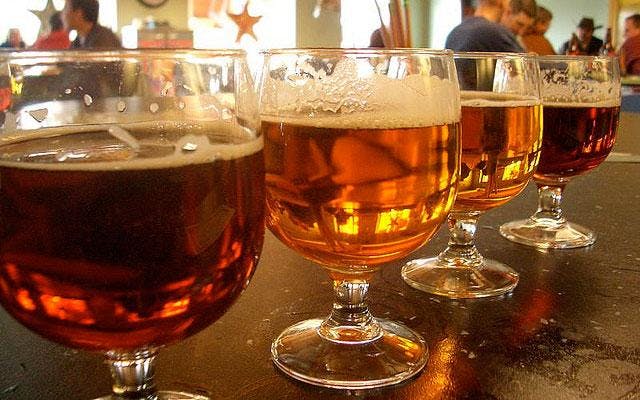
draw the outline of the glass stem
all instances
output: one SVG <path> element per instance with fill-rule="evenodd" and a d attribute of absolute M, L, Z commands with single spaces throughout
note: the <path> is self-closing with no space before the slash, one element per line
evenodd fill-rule
<path fill-rule="evenodd" d="M 538 184 L 538 209 L 531 218 L 535 221 L 545 220 L 546 223 L 551 222 L 556 225 L 561 225 L 566 223 L 561 206 L 562 196 L 564 185 L 551 186 Z"/>
<path fill-rule="evenodd" d="M 157 399 L 154 380 L 155 368 L 155 359 L 158 352 L 154 349 L 146 349 L 133 352 L 125 352 L 111 351 L 106 353 L 106 362 L 110 365 L 113 382 L 112 390 L 114 399 L 149 400 L 153 400 Z"/>
<path fill-rule="evenodd" d="M 438 262 L 452 266 L 457 266 L 464 265 L 473 267 L 482 265 L 484 259 L 475 246 L 475 238 L 478 220 L 481 214 L 480 212 L 459 212 L 451 211 L 447 218 L 449 233 L 449 239 L 448 246 L 438 257 Z"/>
<path fill-rule="evenodd" d="M 321 336 L 328 340 L 343 343 L 360 343 L 369 342 L 377 339 L 382 336 L 382 330 L 378 323 L 372 316 L 366 303 L 366 297 L 369 286 L 369 282 L 362 280 L 334 280 L 333 285 L 336 296 L 330 316 L 323 322 L 318 331 Z"/>

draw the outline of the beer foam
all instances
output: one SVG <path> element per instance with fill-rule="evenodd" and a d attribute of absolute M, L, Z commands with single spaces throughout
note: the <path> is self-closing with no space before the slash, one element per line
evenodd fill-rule
<path fill-rule="evenodd" d="M 554 107 L 561 103 L 564 108 L 568 103 L 572 107 L 616 107 L 621 105 L 621 90 L 619 81 L 606 81 L 602 82 L 591 80 L 583 79 L 579 76 L 575 77 L 569 71 L 555 70 L 543 71 L 543 78 L 541 81 L 541 92 L 543 100 L 543 105 L 552 104 Z"/>
<path fill-rule="evenodd" d="M 286 119 L 296 124 L 334 128 L 397 128 L 442 125 L 460 121 L 460 105 L 457 82 L 432 76 L 414 74 L 406 76 L 402 79 L 395 79 L 383 74 L 375 72 L 375 67 L 370 64 L 368 59 L 357 59 L 347 58 L 338 61 L 330 75 L 322 69 L 318 71 L 312 66 L 301 66 L 302 71 L 297 75 L 282 77 L 266 76 L 262 89 L 261 104 L 261 113 L 264 119 L 273 120 Z"/>
<path fill-rule="evenodd" d="M 536 97 L 513 94 L 500 93 L 481 91 L 461 91 L 461 102 L 463 107 L 522 107 L 540 105 L 542 101 Z"/>
<path fill-rule="evenodd" d="M 595 102 L 573 102 L 551 101 L 544 101 L 543 106 L 547 108 L 605 108 L 620 107 L 621 105 L 620 100 L 611 99 Z"/>
<path fill-rule="evenodd" d="M 423 119 L 411 119 L 400 113 L 393 114 L 388 112 L 374 115 L 367 113 L 358 113 L 339 115 L 328 115 L 324 114 L 311 117 L 299 116 L 301 117 L 284 117 L 263 115 L 262 120 L 266 122 L 277 123 L 281 123 L 318 128 L 341 129 L 391 129 L 414 128 L 432 126 L 436 126 L 453 123 L 454 121 L 441 123 Z"/>
<path fill-rule="evenodd" d="M 263 137 L 248 129 L 219 121 L 214 122 L 192 121 L 154 121 L 113 125 L 88 125 L 68 127 L 45 128 L 0 138 L 0 166 L 29 169 L 52 170 L 75 170 L 82 171 L 150 169 L 168 168 L 212 162 L 216 160 L 231 160 L 247 156 L 260 151 L 263 147 Z M 61 162 L 68 158 L 82 158 L 82 152 L 90 153 L 91 149 L 96 154 L 105 150 L 115 150 L 128 157 L 106 161 L 99 159 L 95 161 Z M 99 135 L 92 144 L 90 140 L 79 141 L 65 150 L 60 143 L 69 135 L 94 133 Z M 146 149 L 164 150 L 161 156 L 147 158 L 136 158 L 137 153 Z M 222 136 L 226 138 L 238 139 L 238 143 L 211 143 L 209 136 Z M 169 142 L 167 135 L 185 133 L 174 143 Z M 147 133 L 154 133 L 150 139 L 144 137 Z M 47 155 L 49 159 L 36 159 L 42 155 Z M 32 161 L 23 158 L 34 157 Z M 104 139 L 111 139 L 107 144 Z M 137 140 L 136 135 L 142 138 Z"/>

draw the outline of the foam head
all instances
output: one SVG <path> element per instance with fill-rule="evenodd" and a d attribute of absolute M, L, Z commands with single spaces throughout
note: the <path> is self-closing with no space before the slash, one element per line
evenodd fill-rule
<path fill-rule="evenodd" d="M 398 56 L 377 64 L 372 59 L 351 57 L 325 61 L 319 66 L 316 58 L 271 69 L 271 73 L 266 73 L 262 84 L 261 113 L 265 119 L 281 118 L 298 119 L 299 124 L 329 126 L 356 126 L 364 128 L 432 126 L 460 121 L 460 101 L 457 81 L 438 77 L 430 74 L 429 68 L 420 68 L 420 73 L 408 73 L 410 69 L 403 58 Z"/>
<path fill-rule="evenodd" d="M 51 128 L 46 128 L 20 135 L 3 137 L 0 142 L 0 165 L 22 168 L 56 170 L 123 170 L 168 168 L 215 161 L 236 159 L 250 155 L 263 149 L 263 138 L 252 130 L 221 122 L 183 121 L 155 121 L 120 125 L 91 125 Z"/>
<path fill-rule="evenodd" d="M 607 67 L 608 59 L 585 58 L 585 59 L 579 58 L 574 62 L 557 63 L 549 62 L 541 63 L 541 93 L 544 105 L 555 105 L 562 104 L 577 107 L 591 106 L 602 107 L 615 107 L 621 105 L 621 88 L 617 66 Z"/>

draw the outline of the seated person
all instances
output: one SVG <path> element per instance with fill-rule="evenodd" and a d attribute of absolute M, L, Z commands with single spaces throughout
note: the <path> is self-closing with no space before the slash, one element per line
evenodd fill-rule
<path fill-rule="evenodd" d="M 635 14 L 625 18 L 624 29 L 624 36 L 625 40 L 620 49 L 620 61 L 622 70 L 627 74 L 640 75 L 640 14 Z"/>
<path fill-rule="evenodd" d="M 538 6 L 537 14 L 534 23 L 529 30 L 521 39 L 526 51 L 536 53 L 540 55 L 554 55 L 555 53 L 552 45 L 544 35 L 547 31 L 549 29 L 552 18 L 552 13 L 544 7 Z"/>
<path fill-rule="evenodd" d="M 521 33 L 532 23 L 536 10 L 535 0 L 509 0 L 505 8 L 502 0 L 479 0 L 474 16 L 464 19 L 461 24 L 452 30 L 446 40 L 445 47 L 457 51 L 519 52 L 524 52 L 515 35 Z"/>
<path fill-rule="evenodd" d="M 8 32 L 6 41 L 0 45 L 0 47 L 4 48 L 19 49 L 23 49 L 26 47 L 24 42 L 21 36 L 20 30 L 16 28 L 11 28 Z"/>
<path fill-rule="evenodd" d="M 44 35 L 37 39 L 32 48 L 39 50 L 45 50 L 68 49 L 70 45 L 69 34 L 64 28 L 60 13 L 58 12 L 52 14 L 49 20 L 51 30 L 49 34 Z"/>
<path fill-rule="evenodd" d="M 578 54 L 595 56 L 599 55 L 600 50 L 603 45 L 603 41 L 599 38 L 593 36 L 594 30 L 602 27 L 600 26 L 595 26 L 593 18 L 582 18 L 577 26 L 576 35 L 578 39 Z M 559 54 L 567 54 L 571 46 L 571 41 L 566 41 L 559 50 Z"/>
<path fill-rule="evenodd" d="M 75 29 L 78 33 L 78 37 L 71 43 L 71 48 L 91 48 L 114 49 L 122 47 L 120 41 L 116 35 L 109 29 L 99 24 L 98 21 L 99 5 L 98 0 L 67 0 L 62 13 L 62 17 L 66 28 L 70 30 Z"/>

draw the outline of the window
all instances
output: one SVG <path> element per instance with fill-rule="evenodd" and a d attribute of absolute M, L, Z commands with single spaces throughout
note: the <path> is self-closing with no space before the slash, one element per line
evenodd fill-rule
<path fill-rule="evenodd" d="M 347 0 L 341 2 L 341 23 L 343 36 L 341 46 L 344 47 L 368 47 L 370 42 L 370 38 L 373 31 L 381 26 L 376 0 Z M 389 0 L 377 0 L 385 24 L 389 23 Z"/>
<path fill-rule="evenodd" d="M 430 36 L 429 47 L 441 49 L 444 48 L 445 42 L 449 32 L 461 22 L 461 5 L 460 1 L 442 0 L 432 0 L 431 7 L 432 14 L 430 27 L 429 30 Z"/>
<path fill-rule="evenodd" d="M 253 0 L 248 3 L 248 12 L 250 16 L 262 16 L 253 27 L 257 40 L 246 34 L 240 37 L 240 41 L 236 42 L 239 27 L 228 17 L 227 12 L 237 15 L 242 14 L 247 0 L 191 0 L 190 9 L 189 27 L 194 33 L 194 48 L 243 48 L 248 51 L 255 51 L 262 48 L 295 47 L 296 41 L 296 0 Z"/>
<path fill-rule="evenodd" d="M 29 4 L 34 2 L 27 2 L 18 4 L 14 3 L 9 7 L 0 13 L 0 42 L 4 42 L 6 40 L 9 29 L 15 28 L 19 29 L 23 40 L 26 44 L 28 46 L 32 45 L 39 36 L 41 25 L 39 18 L 33 13 L 26 8 Z"/>
<path fill-rule="evenodd" d="M 48 4 L 48 0 L 21 0 L 19 1 L 13 1 L 10 7 L 0 13 L 0 43 L 5 40 L 9 29 L 17 27 L 20 31 L 23 39 L 27 46 L 32 45 L 41 33 L 42 23 L 35 13 L 44 11 Z M 110 28 L 117 32 L 117 0 L 100 0 L 99 23 Z M 62 10 L 65 0 L 53 0 L 52 4 L 56 10 Z"/>

